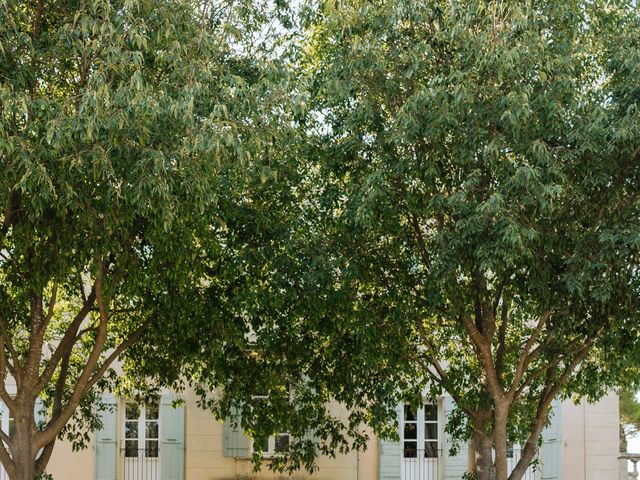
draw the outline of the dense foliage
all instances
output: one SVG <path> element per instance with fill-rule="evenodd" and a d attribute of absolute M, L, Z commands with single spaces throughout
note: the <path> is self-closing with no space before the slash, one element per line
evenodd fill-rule
<path fill-rule="evenodd" d="M 29 479 L 45 468 L 57 436 L 65 435 L 81 446 L 87 430 L 96 427 L 91 408 L 95 386 L 133 390 L 165 385 L 195 388 L 203 405 L 223 417 L 233 410 L 259 446 L 269 433 L 290 431 L 291 449 L 269 463 L 273 469 L 314 468 L 314 456 L 364 447 L 370 425 L 379 435 L 394 435 L 394 407 L 401 399 L 416 403 L 448 391 L 459 407 L 447 428 L 461 440 L 472 439 L 478 454 L 475 475 L 505 480 L 507 442 L 521 442 L 526 448 L 510 480 L 519 479 L 533 457 L 553 399 L 576 394 L 598 399 L 637 358 L 639 291 L 640 215 L 640 16 L 632 1 L 423 2 L 410 0 L 326 2 L 302 5 L 295 15 L 281 3 L 118 0 L 0 1 L 0 375 L 0 396 L 16 419 L 15 435 L 0 434 L 0 459 L 12 478 Z M 118 357 L 125 375 L 117 386 L 110 367 Z M 45 419 L 36 429 L 36 398 L 43 398 Z M 350 414 L 334 417 L 326 405 L 336 400 Z"/>
<path fill-rule="evenodd" d="M 142 338 L 149 342 L 171 322 L 184 322 L 195 310 L 190 292 L 203 285 L 205 265 L 196 260 L 202 255 L 214 256 L 226 247 L 215 233 L 225 228 L 223 218 L 233 216 L 230 197 L 250 198 L 241 181 L 244 176 L 269 178 L 268 157 L 271 143 L 278 137 L 280 112 L 266 100 L 279 101 L 280 74 L 276 66 L 268 64 L 265 48 L 256 41 L 269 38 L 261 29 L 272 18 L 265 7 L 254 2 L 218 3 L 187 1 L 5 1 L 0 2 L 0 287 L 0 397 L 15 419 L 15 433 L 1 432 L 0 459 L 11 478 L 30 479 L 45 468 L 58 434 L 66 435 L 80 446 L 95 423 L 91 416 L 92 386 L 103 384 L 115 359 Z M 39 396 L 45 402 L 41 412 L 33 412 Z M 208 335 L 225 336 L 225 332 L 210 328 Z M 37 413 L 45 415 L 36 427 Z"/>
<path fill-rule="evenodd" d="M 596 398 L 621 379 L 625 364 L 637 360 L 640 232 L 640 153 L 639 14 L 633 2 L 530 1 L 524 2 L 373 2 L 369 1 L 324 2 L 310 18 L 306 65 L 313 82 L 315 121 L 307 125 L 317 139 L 316 162 L 320 184 L 316 215 L 326 218 L 327 254 L 337 259 L 336 287 L 352 308 L 341 312 L 361 333 L 385 328 L 395 339 L 389 346 L 387 336 L 369 335 L 367 362 L 420 370 L 430 398 L 446 390 L 458 404 L 458 415 L 447 427 L 461 439 L 471 438 L 478 453 L 477 477 L 505 479 L 507 442 L 523 443 L 522 459 L 509 478 L 519 479 L 534 456 L 553 398 L 577 394 Z M 354 362 L 352 371 L 357 375 L 362 367 Z"/>
<path fill-rule="evenodd" d="M 640 403 L 636 397 L 637 392 L 631 388 L 622 388 L 619 393 L 620 427 L 620 451 L 626 453 L 627 451 L 627 442 L 629 438 L 637 435 L 640 428 Z"/>

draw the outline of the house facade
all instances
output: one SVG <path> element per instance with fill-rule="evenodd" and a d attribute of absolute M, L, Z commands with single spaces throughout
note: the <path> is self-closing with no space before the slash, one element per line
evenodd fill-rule
<path fill-rule="evenodd" d="M 195 395 L 186 394 L 183 405 L 173 408 L 175 396 L 166 391 L 157 402 L 142 405 L 107 394 L 103 399 L 110 407 L 102 413 L 104 427 L 95 434 L 88 449 L 73 453 L 70 444 L 63 442 L 57 444 L 47 470 L 57 480 L 202 480 L 265 479 L 359 480 L 460 480 L 471 464 L 469 447 L 464 444 L 454 456 L 449 453 L 450 441 L 444 430 L 447 417 L 453 408 L 452 399 L 446 396 L 433 403 L 427 402 L 416 410 L 407 405 L 398 405 L 399 442 L 373 438 L 365 452 L 353 452 L 333 458 L 322 457 L 318 460 L 319 470 L 312 475 L 301 471 L 290 476 L 272 473 L 266 469 L 257 473 L 251 470 L 252 439 L 230 421 L 220 422 L 197 406 Z M 618 396 L 611 394 L 595 404 L 565 402 L 554 404 L 554 416 L 544 434 L 537 465 L 530 467 L 524 480 L 618 480 Z M 265 447 L 267 453 L 286 447 L 289 439 L 285 432 L 271 437 Z M 519 447 L 515 445 L 509 450 L 509 464 L 514 467 L 519 455 Z M 10 417 L 2 411 L 2 427 L 7 431 L 10 427 Z M 339 416 L 348 414 L 336 407 L 334 413 Z"/>

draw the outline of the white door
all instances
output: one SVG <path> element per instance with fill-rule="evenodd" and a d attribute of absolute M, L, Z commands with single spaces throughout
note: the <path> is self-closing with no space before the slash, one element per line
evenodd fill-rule
<path fill-rule="evenodd" d="M 440 416 L 438 406 L 434 404 L 425 404 L 417 411 L 409 405 L 404 405 L 401 426 L 401 476 L 402 480 L 439 480 L 440 463 L 442 447 L 441 442 Z"/>
<path fill-rule="evenodd" d="M 160 476 L 159 421 L 159 406 L 158 402 L 149 403 L 145 405 L 140 405 L 134 402 L 125 402 L 123 451 L 124 455 L 123 462 L 123 480 L 159 480 Z"/>

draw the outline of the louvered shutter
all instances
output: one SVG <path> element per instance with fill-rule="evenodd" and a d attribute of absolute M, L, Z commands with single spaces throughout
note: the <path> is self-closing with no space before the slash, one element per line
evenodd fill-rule
<path fill-rule="evenodd" d="M 224 436 L 223 440 L 224 444 L 224 457 L 243 458 L 249 458 L 249 438 L 242 429 L 240 425 L 240 413 L 237 409 L 233 409 L 231 415 L 225 419 L 224 426 Z"/>
<path fill-rule="evenodd" d="M 541 450 L 542 473 L 541 480 L 562 480 L 563 456 L 562 431 L 562 410 L 560 402 L 554 401 L 552 404 L 552 409 L 550 423 L 544 430 L 542 435 L 543 439 Z"/>
<path fill-rule="evenodd" d="M 184 418 L 185 414 L 183 405 L 173 407 L 172 403 L 176 398 L 171 395 L 162 395 L 160 403 L 160 465 L 161 463 L 160 474 L 161 480 L 184 480 Z"/>
<path fill-rule="evenodd" d="M 400 480 L 401 474 L 401 444 L 396 441 L 388 439 L 380 439 L 379 444 L 379 480 Z M 401 423 L 403 405 L 399 404 L 396 410 L 396 416 L 399 426 Z"/>
<path fill-rule="evenodd" d="M 460 444 L 457 454 L 452 457 L 449 453 L 452 443 L 447 434 L 445 432 L 444 451 L 444 478 L 447 480 L 460 480 L 468 470 L 468 458 L 469 452 L 468 445 L 464 443 Z M 445 423 L 449 421 L 449 416 L 456 406 L 451 396 L 446 395 L 443 400 L 444 419 Z"/>
<path fill-rule="evenodd" d="M 102 401 L 105 405 L 105 409 L 99 412 L 102 424 L 102 428 L 95 432 L 95 476 L 96 480 L 115 480 L 116 476 L 116 462 L 117 458 L 116 445 L 116 398 L 112 395 L 102 395 Z"/>

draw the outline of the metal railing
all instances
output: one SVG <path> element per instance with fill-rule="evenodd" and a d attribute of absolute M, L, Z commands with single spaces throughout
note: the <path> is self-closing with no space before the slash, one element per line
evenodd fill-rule
<path fill-rule="evenodd" d="M 151 449 L 139 449 L 121 448 L 122 472 L 122 480 L 160 480 L 160 472 L 159 453 L 157 448 Z"/>
<path fill-rule="evenodd" d="M 618 457 L 620 462 L 619 468 L 621 473 L 621 478 L 625 477 L 624 476 L 624 472 L 626 471 L 628 480 L 636 480 L 640 475 L 638 468 L 638 464 L 640 461 L 640 454 L 628 453 L 623 453 Z M 631 470 L 628 468 L 631 467 Z"/>
<path fill-rule="evenodd" d="M 401 471 L 403 480 L 440 480 L 440 469 L 442 458 L 442 450 L 432 451 L 425 451 L 425 449 L 415 449 L 409 450 L 405 449 L 402 461 L 402 466 Z"/>
<path fill-rule="evenodd" d="M 443 452 L 440 448 L 437 452 L 427 451 L 427 457 L 424 450 L 405 449 L 402 461 L 401 476 L 402 480 L 442 480 L 444 472 L 441 469 L 443 458 Z M 522 454 L 521 449 L 508 449 L 507 467 L 509 475 L 513 471 L 520 459 Z M 522 477 L 522 480 L 536 480 L 535 471 L 534 466 L 529 466 Z M 640 455 L 637 459 L 640 460 Z"/>

